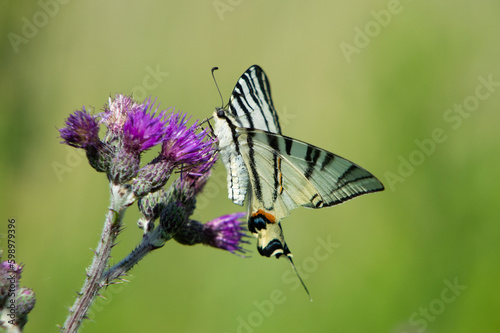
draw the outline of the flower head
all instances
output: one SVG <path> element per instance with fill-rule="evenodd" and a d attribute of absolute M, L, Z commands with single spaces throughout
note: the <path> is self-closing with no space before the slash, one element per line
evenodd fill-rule
<path fill-rule="evenodd" d="M 205 235 L 205 239 L 204 243 L 210 246 L 226 250 L 232 253 L 239 252 L 245 252 L 241 245 L 248 242 L 243 239 L 246 236 L 244 232 L 245 228 L 242 227 L 240 219 L 244 217 L 246 213 L 234 213 L 232 214 L 225 215 L 206 223 L 203 231 Z"/>
<path fill-rule="evenodd" d="M 203 244 L 228 251 L 234 254 L 237 252 L 245 252 L 241 244 L 248 243 L 244 238 L 249 237 L 244 233 L 245 229 L 239 220 L 245 216 L 245 213 L 236 213 L 222 216 L 204 224 L 195 220 L 190 220 L 174 235 L 174 239 L 178 242 L 185 245 Z"/>
<path fill-rule="evenodd" d="M 205 148 L 204 158 L 197 164 L 189 169 L 187 173 L 187 177 L 198 177 L 202 175 L 207 174 L 211 169 L 218 159 L 218 151 L 214 144 L 213 146 L 214 141 L 210 141 L 211 145 Z"/>
<path fill-rule="evenodd" d="M 141 104 L 138 103 L 128 96 L 117 94 L 115 98 L 109 101 L 109 106 L 105 106 L 105 110 L 102 114 L 102 121 L 108 129 L 104 141 L 113 146 L 114 155 L 110 163 L 109 173 L 108 178 L 112 180 L 115 184 L 127 182 L 136 176 L 140 168 L 140 160 L 142 152 L 160 143 L 167 131 L 166 125 L 167 121 L 163 119 L 166 111 L 158 112 L 157 108 L 153 112 L 153 107 L 156 102 L 149 99 Z"/>
<path fill-rule="evenodd" d="M 205 163 L 211 160 L 213 153 L 213 146 L 214 140 L 208 136 L 208 132 L 205 130 L 197 133 L 199 127 L 196 121 L 192 126 L 187 128 L 186 124 L 189 119 L 186 119 L 186 115 L 182 115 L 179 113 L 173 113 L 169 119 L 168 128 L 165 137 L 163 141 L 161 154 L 163 158 L 172 162 L 178 166 L 183 165 L 192 166 Z"/>
<path fill-rule="evenodd" d="M 84 106 L 81 111 L 76 111 L 67 118 L 65 127 L 59 130 L 61 137 L 64 141 L 61 142 L 77 148 L 86 148 L 90 145 L 94 145 L 100 142 L 98 134 L 99 130 L 99 125 L 96 120 L 96 116 L 93 116 L 86 111 Z"/>
<path fill-rule="evenodd" d="M 165 110 L 158 113 L 156 108 L 155 112 L 151 112 L 154 104 L 150 99 L 144 104 L 142 109 L 131 110 L 123 126 L 123 136 L 124 144 L 127 148 L 129 150 L 142 152 L 160 143 L 167 131 L 167 127 L 165 125 L 167 121 L 162 119 L 165 114 Z"/>
<path fill-rule="evenodd" d="M 104 123 L 109 130 L 115 133 L 121 133 L 124 125 L 129 117 L 130 114 L 133 114 L 139 111 L 144 110 L 144 105 L 139 103 L 132 99 L 132 97 L 119 94 L 116 94 L 114 99 L 109 98 L 108 105 L 104 105 L 104 112 L 101 113 L 101 123 Z"/>
<path fill-rule="evenodd" d="M 194 196 L 199 194 L 203 189 L 211 175 L 211 169 L 217 160 L 218 154 L 214 147 L 212 145 L 212 151 L 208 154 L 210 158 L 188 169 L 188 171 L 181 173 L 180 178 L 176 180 L 175 186 L 181 191 L 185 192 L 186 196 Z"/>

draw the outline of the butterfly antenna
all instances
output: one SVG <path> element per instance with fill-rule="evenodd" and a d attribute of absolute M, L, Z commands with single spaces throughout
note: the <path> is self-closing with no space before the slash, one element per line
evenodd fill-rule
<path fill-rule="evenodd" d="M 212 135 L 213 138 L 214 133 L 215 133 L 213 128 L 210 122 L 211 119 L 213 119 L 213 116 L 209 118 L 205 118 L 202 122 L 200 122 L 199 126 L 201 126 L 205 123 L 207 123 L 210 129 L 210 134 L 208 135 Z"/>
<path fill-rule="evenodd" d="M 209 118 L 206 118 L 202 121 L 199 123 L 199 126 L 203 125 L 205 123 L 209 123 L 209 122 L 213 117 L 213 116 Z"/>
<path fill-rule="evenodd" d="M 310 293 L 307 288 L 305 284 L 295 266 L 291 257 L 290 256 L 286 256 L 288 259 L 292 267 L 301 283 L 305 290 L 308 296 L 310 301 L 312 302 L 313 300 L 311 297 Z"/>
<path fill-rule="evenodd" d="M 217 67 L 213 67 L 211 70 L 212 76 L 215 83 L 221 99 L 221 106 L 223 109 L 224 105 L 224 101 L 221 93 L 216 80 L 215 77 L 214 72 L 220 68 Z"/>

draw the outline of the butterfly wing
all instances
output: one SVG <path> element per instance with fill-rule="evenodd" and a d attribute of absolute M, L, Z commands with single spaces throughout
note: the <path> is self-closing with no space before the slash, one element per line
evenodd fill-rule
<path fill-rule="evenodd" d="M 234 129 L 238 127 L 264 130 L 275 133 L 281 133 L 277 113 L 274 107 L 271 95 L 271 91 L 269 81 L 264 71 L 258 65 L 253 65 L 244 72 L 238 80 L 231 95 L 228 109 L 217 109 L 214 114 L 215 124 L 215 132 L 219 142 L 220 155 L 227 172 L 227 177 L 228 197 L 235 203 L 239 205 L 243 205 L 249 185 L 248 174 L 238 147 L 235 145 L 236 141 L 236 134 Z M 222 112 L 224 118 L 218 117 L 218 112 Z"/>
<path fill-rule="evenodd" d="M 270 84 L 266 74 L 258 65 L 253 65 L 244 72 L 237 82 L 230 98 L 228 109 L 230 113 L 238 122 L 238 127 L 263 130 L 274 133 L 281 133 L 281 129 L 279 123 L 278 116 L 272 100 Z"/>
<path fill-rule="evenodd" d="M 259 253 L 268 256 L 286 254 L 290 253 L 284 239 L 279 222 L 289 214 L 290 210 L 300 206 L 311 208 L 317 208 L 326 207 L 341 203 L 360 195 L 383 190 L 383 184 L 370 173 L 361 167 L 339 156 L 304 142 L 274 133 L 253 129 L 237 128 L 237 137 L 243 159 L 247 169 L 252 190 L 250 201 L 250 207 L 249 230 L 257 235 Z"/>

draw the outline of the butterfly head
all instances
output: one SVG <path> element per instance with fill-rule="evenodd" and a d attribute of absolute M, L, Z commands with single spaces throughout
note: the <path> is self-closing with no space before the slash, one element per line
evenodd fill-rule
<path fill-rule="evenodd" d="M 221 107 L 217 107 L 214 114 L 214 118 L 225 119 L 226 117 L 226 111 Z"/>

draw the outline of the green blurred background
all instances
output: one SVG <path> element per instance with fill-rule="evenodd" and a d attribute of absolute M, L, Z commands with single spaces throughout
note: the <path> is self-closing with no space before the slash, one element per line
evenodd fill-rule
<path fill-rule="evenodd" d="M 199 246 L 187 247 L 171 242 L 144 259 L 131 273 L 130 283 L 109 288 L 105 293 L 107 301 L 99 299 L 81 332 L 402 332 L 500 332 L 500 290 L 498 189 L 500 184 L 498 138 L 500 86 L 500 2 L 492 0 L 464 1 L 261 1 L 229 0 L 185 2 L 135 1 L 70 1 L 64 4 L 52 0 L 1 2 L 0 47 L 1 225 L 4 234 L 8 217 L 17 219 L 17 259 L 26 265 L 21 284 L 35 289 L 37 302 L 24 332 L 56 332 L 84 279 L 84 274 L 98 240 L 109 199 L 106 177 L 93 171 L 82 155 L 59 143 L 58 132 L 68 114 L 85 105 L 100 111 L 110 94 L 135 92 L 135 97 L 156 96 L 163 107 L 174 106 L 200 120 L 209 116 L 221 103 L 209 70 L 219 65 L 217 79 L 226 102 L 238 77 L 252 64 L 259 64 L 268 73 L 285 134 L 315 144 L 352 160 L 374 173 L 386 186 L 385 192 L 364 196 L 337 207 L 315 211 L 296 209 L 284 224 L 287 240 L 314 300 L 312 304 L 290 276 L 290 267 L 285 261 L 259 257 L 252 238 L 252 258 L 243 259 L 220 250 Z M 220 215 L 241 210 L 226 198 L 225 171 L 220 162 L 195 215 L 204 222 Z M 136 226 L 137 210 L 135 205 L 126 213 L 125 229 L 113 253 L 113 260 L 119 260 L 138 243 L 142 233 Z M 323 241 L 333 243 L 329 253 L 320 247 Z"/>

